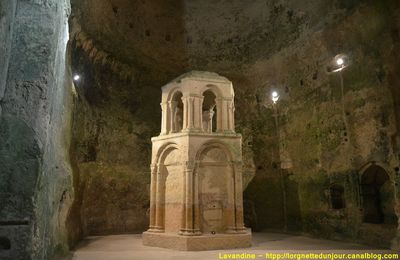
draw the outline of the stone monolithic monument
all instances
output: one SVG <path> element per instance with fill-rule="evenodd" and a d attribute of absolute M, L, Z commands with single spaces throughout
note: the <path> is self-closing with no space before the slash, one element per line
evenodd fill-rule
<path fill-rule="evenodd" d="M 242 175 L 242 158 L 241 135 L 236 133 L 234 127 L 234 93 L 232 82 L 216 73 L 193 71 L 181 76 L 166 85 L 162 89 L 162 124 L 160 136 L 152 138 L 151 188 L 150 203 L 150 225 L 149 230 L 143 233 L 143 241 L 144 245 L 184 250 L 206 250 L 247 247 L 251 246 L 251 232 L 244 227 L 243 218 Z"/>

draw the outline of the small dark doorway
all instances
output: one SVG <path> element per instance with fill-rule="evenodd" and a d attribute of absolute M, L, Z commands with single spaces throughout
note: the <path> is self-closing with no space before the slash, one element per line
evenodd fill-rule
<path fill-rule="evenodd" d="M 392 218 L 394 217 L 394 213 L 393 196 L 393 186 L 392 188 L 389 181 L 389 177 L 385 170 L 381 167 L 376 165 L 372 165 L 366 169 L 361 178 L 361 187 L 363 206 L 363 221 L 366 223 L 382 224 L 383 223 L 392 222 Z"/>

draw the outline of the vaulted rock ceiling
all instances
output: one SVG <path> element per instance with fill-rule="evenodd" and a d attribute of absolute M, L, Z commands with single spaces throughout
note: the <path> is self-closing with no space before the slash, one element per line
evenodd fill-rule
<path fill-rule="evenodd" d="M 327 22 L 334 19 L 339 19 L 337 15 L 345 12 L 345 1 L 330 1 L 326 2 L 315 0 L 303 2 L 294 0 L 284 1 L 267 1 L 263 0 L 249 1 L 230 1 L 226 0 L 214 1 L 185 1 L 163 0 L 147 1 L 111 0 L 105 1 L 86 0 L 72 2 L 74 11 L 73 16 L 98 49 L 110 54 L 122 63 L 177 73 L 192 68 L 224 71 L 228 72 L 237 71 L 244 67 L 266 58 L 286 47 L 306 32 L 319 29 Z"/>

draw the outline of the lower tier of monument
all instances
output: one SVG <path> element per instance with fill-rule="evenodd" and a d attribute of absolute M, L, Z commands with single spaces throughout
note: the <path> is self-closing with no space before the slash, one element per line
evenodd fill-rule
<path fill-rule="evenodd" d="M 176 234 L 170 233 L 166 233 L 144 232 L 142 236 L 144 246 L 149 246 L 173 249 L 177 250 L 186 251 L 201 251 L 208 250 L 225 249 L 242 248 L 251 247 L 251 242 L 252 238 L 250 229 L 246 233 L 230 234 L 210 234 L 198 236 L 184 236 Z"/>

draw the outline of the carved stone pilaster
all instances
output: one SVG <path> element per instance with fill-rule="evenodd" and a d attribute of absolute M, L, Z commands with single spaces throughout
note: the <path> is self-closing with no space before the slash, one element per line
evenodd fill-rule
<path fill-rule="evenodd" d="M 151 174 L 150 193 L 150 218 L 149 231 L 153 231 L 155 229 L 156 209 L 156 188 L 157 176 L 157 172 L 158 168 L 156 164 L 152 164 L 151 167 Z"/>

